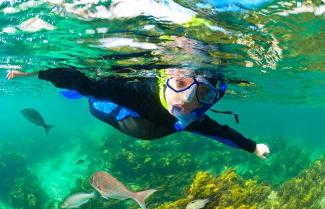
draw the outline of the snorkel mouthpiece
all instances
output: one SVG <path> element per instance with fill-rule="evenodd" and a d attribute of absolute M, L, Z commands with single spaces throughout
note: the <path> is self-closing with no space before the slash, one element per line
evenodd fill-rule
<path fill-rule="evenodd" d="M 193 122 L 198 119 L 198 116 L 196 112 L 193 112 L 189 114 L 183 115 L 180 113 L 176 113 L 174 112 L 175 117 L 179 120 L 178 121 L 174 123 L 174 127 L 176 131 L 181 131 L 185 130 L 187 126 L 188 126 Z"/>
<path fill-rule="evenodd" d="M 176 105 L 174 106 L 173 107 L 172 111 L 174 115 L 177 115 L 181 113 L 182 108 Z"/>
<path fill-rule="evenodd" d="M 192 122 L 196 120 L 197 119 L 195 119 L 191 116 L 184 116 L 186 117 L 182 116 L 184 117 L 177 117 L 178 121 L 176 122 L 175 122 L 174 126 L 176 131 L 181 131 L 185 130 L 187 126 L 191 124 Z"/>

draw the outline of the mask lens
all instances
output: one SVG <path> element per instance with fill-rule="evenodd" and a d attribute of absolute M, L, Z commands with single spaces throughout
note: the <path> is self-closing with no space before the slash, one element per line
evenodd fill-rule
<path fill-rule="evenodd" d="M 192 85 L 190 88 L 185 91 L 181 92 L 182 93 L 183 93 L 185 97 L 185 101 L 187 102 L 191 102 L 195 96 L 196 89 L 196 85 Z"/>
<path fill-rule="evenodd" d="M 215 91 L 209 86 L 205 84 L 201 83 L 200 83 L 197 88 L 197 100 L 198 98 L 199 102 L 209 104 L 213 104 L 218 96 L 218 95 L 217 91 Z"/>
<path fill-rule="evenodd" d="M 179 78 L 172 78 L 168 80 L 168 82 L 169 86 L 173 88 L 174 90 L 179 91 L 186 90 L 194 81 L 194 79 L 190 77 L 183 77 Z"/>

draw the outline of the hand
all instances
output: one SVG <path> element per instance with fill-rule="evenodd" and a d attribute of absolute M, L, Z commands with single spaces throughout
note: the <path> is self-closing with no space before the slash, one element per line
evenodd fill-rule
<path fill-rule="evenodd" d="M 255 153 L 257 156 L 263 159 L 266 159 L 266 156 L 265 155 L 270 153 L 268 146 L 264 144 L 256 144 Z"/>
<path fill-rule="evenodd" d="M 6 76 L 8 80 L 10 80 L 17 76 L 19 76 L 22 72 L 15 70 L 7 70 L 7 76 Z"/>
<path fill-rule="evenodd" d="M 10 80 L 14 78 L 14 77 L 23 76 L 30 76 L 36 73 L 29 73 L 23 72 L 16 70 L 8 70 L 7 72 L 7 76 L 6 76 L 8 80 Z"/>

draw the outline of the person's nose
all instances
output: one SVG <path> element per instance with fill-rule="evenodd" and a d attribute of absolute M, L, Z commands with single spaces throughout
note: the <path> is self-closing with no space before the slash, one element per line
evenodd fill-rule
<path fill-rule="evenodd" d="M 189 103 L 188 99 L 188 95 L 186 94 L 182 94 L 180 95 L 181 103 L 183 106 L 185 103 Z"/>

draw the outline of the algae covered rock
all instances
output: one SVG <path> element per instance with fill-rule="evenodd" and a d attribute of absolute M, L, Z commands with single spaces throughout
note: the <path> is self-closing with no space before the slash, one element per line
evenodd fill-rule
<path fill-rule="evenodd" d="M 264 200 L 268 196 L 271 191 L 270 187 L 266 185 L 260 184 L 253 180 L 245 180 L 237 174 L 236 174 L 234 170 L 226 170 L 219 177 L 214 177 L 210 174 L 206 172 L 198 172 L 193 182 L 187 192 L 186 196 L 182 199 L 175 202 L 167 203 L 156 208 L 159 209 L 170 209 L 185 208 L 187 204 L 193 200 L 200 199 L 205 199 L 207 198 L 211 201 L 204 208 L 216 208 L 220 209 L 225 208 L 242 208 L 240 209 L 249 208 L 256 208 L 258 203 Z"/>
<path fill-rule="evenodd" d="M 109 133 L 103 138 L 99 148 L 86 154 L 89 162 L 88 171 L 104 170 L 109 172 L 123 182 L 134 182 L 129 186 L 134 192 L 144 188 L 153 188 L 159 190 L 148 201 L 147 208 L 185 208 L 188 203 L 194 200 L 209 198 L 210 202 L 204 208 L 255 208 L 267 199 L 273 189 L 277 196 L 278 189 L 286 180 L 294 177 L 305 168 L 310 165 L 309 153 L 301 149 L 289 145 L 279 138 L 269 140 L 272 153 L 266 161 L 262 161 L 254 155 L 238 149 L 229 148 L 213 140 L 187 133 L 175 134 L 160 140 L 148 141 L 139 140 L 119 134 Z M 136 209 L 137 205 L 130 201 L 106 201 L 98 199 L 90 202 L 82 208 L 97 208 L 108 207 L 114 209 Z M 78 181 L 79 188 L 74 188 L 70 193 L 82 191 L 89 192 L 89 177 L 85 176 Z M 217 177 L 211 176 L 213 172 Z M 194 182 L 190 183 L 195 178 Z"/>
<path fill-rule="evenodd" d="M 325 184 L 325 159 L 324 157 L 316 161 L 315 161 L 311 167 L 305 170 L 298 176 L 286 182 L 275 192 L 262 204 L 261 203 L 260 208 L 275 208 L 288 209 L 297 208 L 320 209 L 324 208 Z"/>

